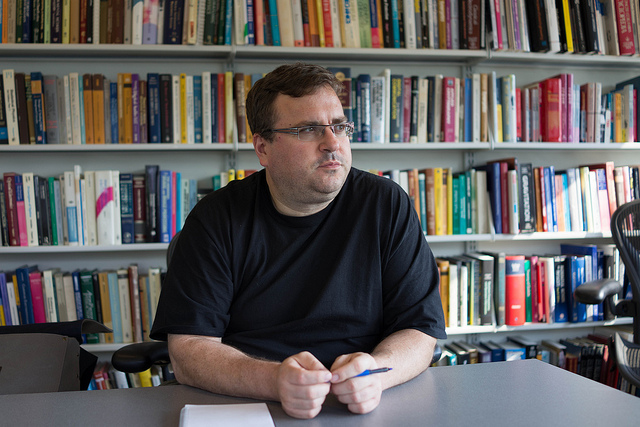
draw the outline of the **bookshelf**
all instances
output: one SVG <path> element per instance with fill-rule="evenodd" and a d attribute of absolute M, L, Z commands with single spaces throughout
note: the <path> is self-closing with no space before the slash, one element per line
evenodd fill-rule
<path fill-rule="evenodd" d="M 281 63 L 302 60 L 329 66 L 351 66 L 353 75 L 366 72 L 376 76 L 386 67 L 408 76 L 440 74 L 462 77 L 470 73 L 496 71 L 498 76 L 514 72 L 519 86 L 563 72 L 575 73 L 576 82 L 601 81 L 606 88 L 638 74 L 640 57 L 624 57 L 496 52 L 492 51 L 322 48 L 295 48 L 240 46 L 13 45 L 1 44 L 0 51 L 1 68 L 25 72 L 40 71 L 60 76 L 72 72 L 89 73 L 100 72 L 114 80 L 118 72 L 138 72 L 190 73 L 235 71 L 247 73 L 266 72 Z M 0 171 L 33 172 L 46 176 L 57 175 L 79 163 L 84 170 L 117 169 L 123 172 L 142 171 L 145 164 L 156 164 L 186 173 L 204 185 L 208 184 L 212 175 L 230 167 L 256 170 L 259 166 L 251 144 L 235 142 L 231 144 L 193 145 L 167 144 L 88 146 L 0 146 Z M 514 156 L 537 165 L 554 165 L 557 169 L 598 162 L 605 158 L 621 165 L 635 163 L 640 143 L 611 144 L 531 143 L 489 143 L 352 144 L 354 168 L 387 170 L 446 166 L 458 171 L 496 159 Z M 26 263 L 72 270 L 76 268 L 115 268 L 125 266 L 135 260 L 143 270 L 153 266 L 165 267 L 166 243 L 146 243 L 117 246 L 71 247 L 0 247 L 0 270 L 11 270 Z M 478 250 L 532 253 L 555 251 L 562 242 L 610 243 L 610 234 L 566 232 L 511 235 L 494 234 L 427 236 L 435 256 L 457 255 L 471 249 Z M 624 320 L 583 324 L 526 325 L 514 328 L 489 326 L 450 328 L 450 339 L 516 332 L 538 337 L 561 336 L 602 326 L 629 324 Z M 106 357 L 122 344 L 97 344 L 84 347 Z"/>

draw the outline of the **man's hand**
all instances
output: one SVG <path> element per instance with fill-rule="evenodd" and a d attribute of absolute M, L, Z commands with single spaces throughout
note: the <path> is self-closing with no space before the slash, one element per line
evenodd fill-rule
<path fill-rule="evenodd" d="M 277 387 L 280 401 L 285 412 L 294 418 L 314 418 L 320 411 L 325 399 L 331 388 L 330 382 L 332 375 L 310 352 L 302 352 L 285 359 L 280 366 L 277 377 Z"/>
<path fill-rule="evenodd" d="M 350 411 L 357 414 L 364 414 L 370 412 L 379 405 L 383 388 L 382 387 L 381 379 L 379 375 L 370 375 L 362 377 L 352 378 L 368 369 L 374 369 L 378 367 L 374 358 L 370 355 L 366 353 L 355 353 L 351 354 L 339 356 L 332 365 L 331 370 L 333 375 L 331 381 L 331 390 L 337 397 L 339 401 L 347 405 Z"/>

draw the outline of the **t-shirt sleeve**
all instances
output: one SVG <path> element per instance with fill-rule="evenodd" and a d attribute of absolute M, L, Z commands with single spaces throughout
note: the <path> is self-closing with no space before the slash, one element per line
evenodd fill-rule
<path fill-rule="evenodd" d="M 416 213 L 405 193 L 396 194 L 399 200 L 398 208 L 390 222 L 389 241 L 383 268 L 383 292 L 384 318 L 383 337 L 404 329 L 417 329 L 435 338 L 442 339 L 446 338 L 444 316 L 439 291 L 439 275 L 434 257 L 424 236 Z"/>
<path fill-rule="evenodd" d="M 227 253 L 223 248 L 226 244 L 224 234 L 215 235 L 212 231 L 216 227 L 205 226 L 205 221 L 199 220 L 201 216 L 207 217 L 206 209 L 200 209 L 200 212 L 190 215 L 180 233 L 163 285 L 152 330 L 149 336 L 153 339 L 166 340 L 169 333 L 202 335 L 222 337 L 229 321 L 229 308 L 233 294 L 233 287 Z M 209 217 L 209 222 L 216 222 Z"/>

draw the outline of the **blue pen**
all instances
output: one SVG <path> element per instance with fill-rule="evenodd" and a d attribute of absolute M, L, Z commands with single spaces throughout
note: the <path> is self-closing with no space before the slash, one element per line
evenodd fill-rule
<path fill-rule="evenodd" d="M 373 374 L 387 372 L 393 369 L 391 368 L 385 367 L 383 368 L 374 369 L 370 370 L 366 370 L 359 374 L 353 377 L 353 378 L 367 376 Z"/>

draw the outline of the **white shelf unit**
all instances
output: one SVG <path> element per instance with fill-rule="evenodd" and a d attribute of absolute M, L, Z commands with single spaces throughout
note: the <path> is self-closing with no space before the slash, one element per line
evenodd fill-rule
<path fill-rule="evenodd" d="M 389 67 L 393 73 L 422 76 L 439 74 L 463 77 L 472 72 L 496 72 L 498 76 L 514 73 L 520 86 L 563 72 L 573 72 L 577 83 L 602 81 L 604 94 L 617 82 L 639 74 L 640 58 L 569 55 L 527 54 L 505 52 L 390 49 L 301 48 L 235 46 L 166 46 L 80 45 L 0 45 L 2 68 L 25 72 L 36 71 L 60 76 L 70 72 L 89 73 L 101 72 L 114 81 L 118 72 L 134 72 L 144 75 L 148 72 L 197 74 L 203 71 L 222 72 L 229 70 L 244 73 L 267 72 L 282 63 L 305 61 L 328 66 L 350 66 L 354 77 L 361 73 L 376 75 Z M 234 143 L 205 145 L 155 144 L 132 146 L 0 146 L 0 172 L 34 172 L 46 176 L 59 174 L 79 163 L 84 170 L 117 169 L 126 172 L 142 171 L 145 164 L 155 164 L 182 172 L 206 187 L 211 176 L 231 166 L 248 169 L 260 168 L 251 145 Z M 470 154 L 476 165 L 492 160 L 514 156 L 538 166 L 553 164 L 557 169 L 602 161 L 603 156 L 617 164 L 640 164 L 640 144 L 464 143 L 380 144 L 352 143 L 354 166 L 363 169 L 402 169 L 447 166 L 456 171 L 466 170 Z M 42 268 L 116 268 L 136 261 L 143 269 L 152 266 L 165 267 L 166 244 L 155 243 L 100 247 L 75 247 L 0 248 L 0 269 L 11 270 L 25 263 L 37 264 Z M 610 242 L 610 236 L 599 233 L 534 233 L 530 235 L 487 235 L 427 236 L 435 256 L 461 254 L 471 242 L 477 250 L 504 250 L 510 253 L 521 251 L 526 254 L 553 251 L 563 241 Z M 536 337 L 567 335 L 602 326 L 627 324 L 627 319 L 610 322 L 595 322 L 587 324 L 533 324 L 514 328 L 487 326 L 449 329 L 450 339 L 493 339 L 496 334 L 521 333 Z M 122 345 L 116 344 L 85 345 L 103 358 Z"/>

